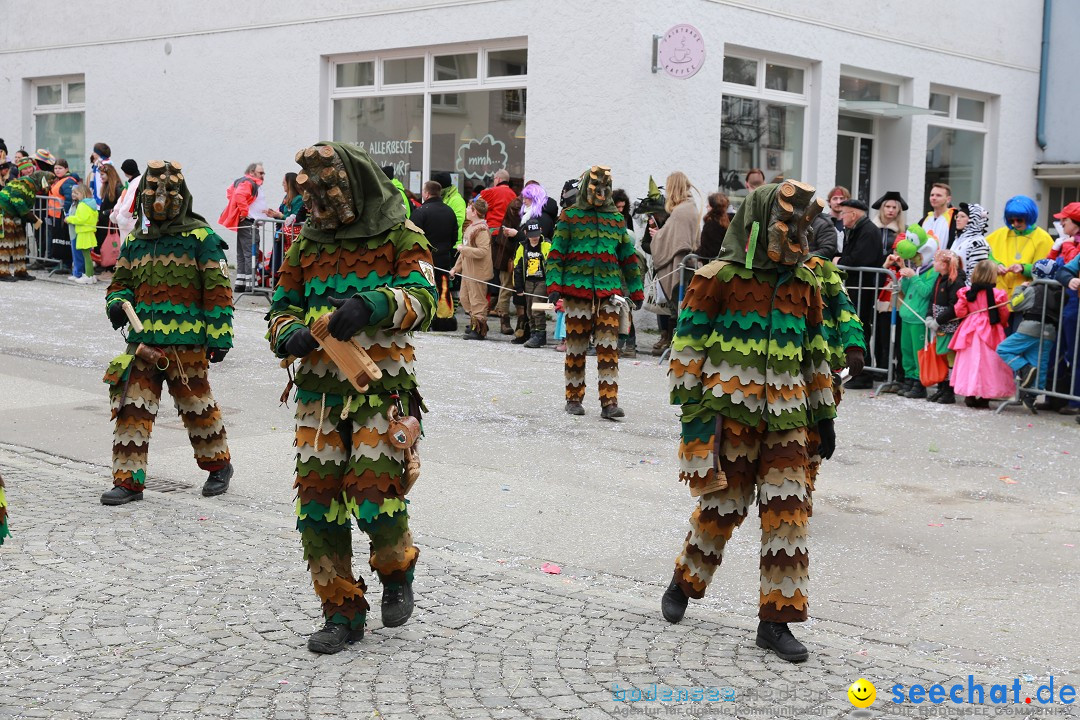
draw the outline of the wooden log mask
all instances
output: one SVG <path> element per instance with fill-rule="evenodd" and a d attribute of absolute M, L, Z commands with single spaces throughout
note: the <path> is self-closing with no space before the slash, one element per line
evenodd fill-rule
<path fill-rule="evenodd" d="M 808 232 L 812 232 L 811 223 L 824 207 L 824 202 L 819 198 L 814 198 L 815 188 L 799 181 L 785 180 L 777 190 L 770 213 L 767 234 L 767 255 L 773 261 L 782 265 L 794 265 L 803 261 L 809 254 Z"/>
<path fill-rule="evenodd" d="M 183 202 L 181 187 L 184 180 L 181 163 L 156 160 L 148 162 L 146 170 L 146 184 L 140 199 L 143 216 L 152 222 L 162 222 L 176 218 L 181 212 Z"/>
<path fill-rule="evenodd" d="M 612 191 L 612 180 L 610 167 L 602 166 L 592 166 L 588 173 L 586 180 L 586 199 L 589 204 L 595 207 L 602 207 L 610 202 Z"/>
<path fill-rule="evenodd" d="M 297 153 L 295 159 L 302 169 L 296 180 L 305 204 L 309 210 L 312 227 L 321 230 L 334 230 L 357 220 L 357 211 L 349 178 L 342 161 L 332 147 L 324 145 L 305 148 Z"/>

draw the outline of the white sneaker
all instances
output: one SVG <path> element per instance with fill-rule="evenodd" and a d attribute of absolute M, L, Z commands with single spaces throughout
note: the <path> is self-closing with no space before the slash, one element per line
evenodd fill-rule
<path fill-rule="evenodd" d="M 81 275 L 80 277 L 73 276 L 75 275 L 71 275 L 67 277 L 68 280 L 74 282 L 80 282 Z"/>
<path fill-rule="evenodd" d="M 75 281 L 81 284 L 96 284 L 96 277 L 92 276 L 84 275 L 80 277 Z"/>

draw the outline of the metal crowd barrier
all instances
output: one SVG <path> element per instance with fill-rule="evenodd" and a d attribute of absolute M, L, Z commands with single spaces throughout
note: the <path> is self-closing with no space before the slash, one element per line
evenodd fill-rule
<path fill-rule="evenodd" d="M 64 271 L 63 259 L 53 257 L 52 248 L 54 236 L 54 228 L 47 214 L 49 195 L 35 195 L 34 213 L 42 222 L 40 228 L 36 230 L 28 222 L 25 227 L 27 243 L 27 261 L 29 265 L 38 265 L 45 264 L 54 266 L 50 269 L 50 275 Z M 70 244 L 70 233 L 66 233 L 70 226 L 65 223 L 64 228 L 64 241 Z"/>
<path fill-rule="evenodd" d="M 275 288 L 277 272 L 283 259 L 286 248 L 285 238 L 281 230 L 284 226 L 284 220 L 269 218 L 254 219 L 252 227 L 251 257 L 252 279 L 246 291 L 234 293 L 234 297 L 251 296 L 259 296 L 271 299 Z"/>
<path fill-rule="evenodd" d="M 875 387 L 875 394 L 880 394 L 883 390 L 893 388 L 897 385 L 896 381 L 899 321 L 898 310 L 898 292 L 893 292 L 889 309 L 884 311 L 878 310 L 878 297 L 882 290 L 895 284 L 897 277 L 895 272 L 881 267 L 837 266 L 846 275 L 845 284 L 849 296 L 864 327 L 870 329 L 865 356 L 864 373 L 868 372 L 884 376 L 884 380 Z"/>
<path fill-rule="evenodd" d="M 1029 402 L 1041 395 L 1066 402 L 1080 403 L 1080 373 L 1076 370 L 1080 359 L 1080 321 L 1074 320 L 1074 327 L 1068 328 L 1065 321 L 1066 309 L 1070 304 L 1069 295 L 1073 296 L 1074 309 L 1069 314 L 1075 317 L 1080 301 L 1077 292 L 1051 279 L 1034 279 L 1033 284 L 1060 288 L 1062 292 L 1057 302 L 1051 302 L 1051 292 L 1043 293 L 1043 301 L 1040 311 L 1040 319 L 1043 324 L 1050 323 L 1056 325 L 1056 334 L 1052 343 L 1041 342 L 1038 349 L 1037 378 L 1042 375 L 1041 370 L 1044 360 L 1047 364 L 1045 387 L 1039 387 L 1038 379 L 1028 388 L 1017 387 L 1017 391 L 1013 397 L 1003 402 L 996 408 L 995 413 L 1000 413 L 1006 408 L 1023 402 L 1025 395 L 1030 395 Z M 1067 350 L 1071 340 L 1072 350 Z"/>

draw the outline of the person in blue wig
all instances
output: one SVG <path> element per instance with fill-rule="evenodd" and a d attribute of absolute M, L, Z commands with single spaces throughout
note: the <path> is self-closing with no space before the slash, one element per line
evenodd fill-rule
<path fill-rule="evenodd" d="M 1005 226 L 996 230 L 986 237 L 992 258 L 998 265 L 999 274 L 997 287 L 1007 292 L 1010 296 L 1016 287 L 1032 278 L 1032 270 L 1035 262 L 1048 256 L 1053 244 L 1053 239 L 1046 231 L 1036 225 L 1038 209 L 1034 199 L 1018 194 L 1007 201 L 1003 215 Z"/>

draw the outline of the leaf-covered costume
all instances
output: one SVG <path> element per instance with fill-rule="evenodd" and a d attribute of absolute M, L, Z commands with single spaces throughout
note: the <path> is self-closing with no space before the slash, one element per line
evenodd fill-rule
<path fill-rule="evenodd" d="M 103 380 L 109 384 L 114 421 L 113 484 L 138 492 L 144 489 L 149 438 L 158 410 L 163 383 L 167 383 L 191 443 L 198 466 L 209 473 L 221 469 L 231 461 L 221 413 L 209 387 L 207 349 L 231 349 L 233 342 L 233 305 L 224 241 L 207 226 L 206 220 L 193 213 L 185 183 L 181 191 L 185 206 L 180 216 L 164 223 L 148 223 L 144 218 L 123 244 L 106 298 L 106 310 L 118 302 L 129 301 L 143 325 L 141 333 L 129 327 L 127 351 L 112 361 Z M 139 343 L 162 349 L 168 360 L 163 368 L 134 354 Z M 148 183 L 145 173 L 139 187 L 140 198 Z"/>
<path fill-rule="evenodd" d="M 597 208 L 586 197 L 586 183 L 582 182 L 576 203 L 562 212 L 556 225 L 545 267 L 548 292 L 561 294 L 566 315 L 566 351 L 564 365 L 566 401 L 581 403 L 585 393 L 585 360 L 590 338 L 595 338 L 600 406 L 618 405 L 618 359 L 619 308 L 611 298 L 616 295 L 622 296 L 624 284 L 635 302 L 644 299 L 641 268 L 637 261 L 633 241 L 626 231 L 622 216 L 610 202 Z"/>
<path fill-rule="evenodd" d="M 804 621 L 807 610 L 808 429 L 835 415 L 821 284 L 812 270 L 801 263 L 782 265 L 770 260 L 757 234 L 764 236 L 778 185 L 765 185 L 748 195 L 729 227 L 719 259 L 696 272 L 685 295 L 673 340 L 670 366 L 671 402 L 682 406 L 682 437 L 679 449 L 680 477 L 701 500 L 690 521 L 692 529 L 676 562 L 676 581 L 688 597 L 701 598 L 722 558 L 726 542 L 756 499 L 762 528 L 760 619 L 775 622 Z"/>
<path fill-rule="evenodd" d="M 28 275 L 26 264 L 27 256 L 27 240 L 25 224 L 34 219 L 35 194 L 46 194 L 48 187 L 41 187 L 45 173 L 39 171 L 27 176 L 15 179 L 0 189 L 0 213 L 2 220 L 0 227 L 0 278 L 12 276 L 23 277 Z"/>
<path fill-rule="evenodd" d="M 382 370 L 382 379 L 372 381 L 366 393 L 359 393 L 320 347 L 303 358 L 296 373 L 296 509 L 304 554 L 326 619 L 358 628 L 364 625 L 367 608 L 364 580 L 353 576 L 351 526 L 353 518 L 370 539 L 370 565 L 385 583 L 410 582 L 419 552 L 412 541 L 402 478 L 404 451 L 387 444 L 388 415 L 397 394 L 406 413 L 420 414 L 411 332 L 427 329 L 436 311 L 430 250 L 426 238 L 405 217 L 399 193 L 364 152 L 354 147 L 328 143 L 340 157 L 349 176 L 358 219 L 334 232 L 316 230 L 310 220 L 284 257 L 270 310 L 268 339 L 276 356 L 287 357 L 286 343 L 294 333 L 335 309 L 330 299 L 360 298 L 371 312 L 368 322 L 353 338 Z"/>

